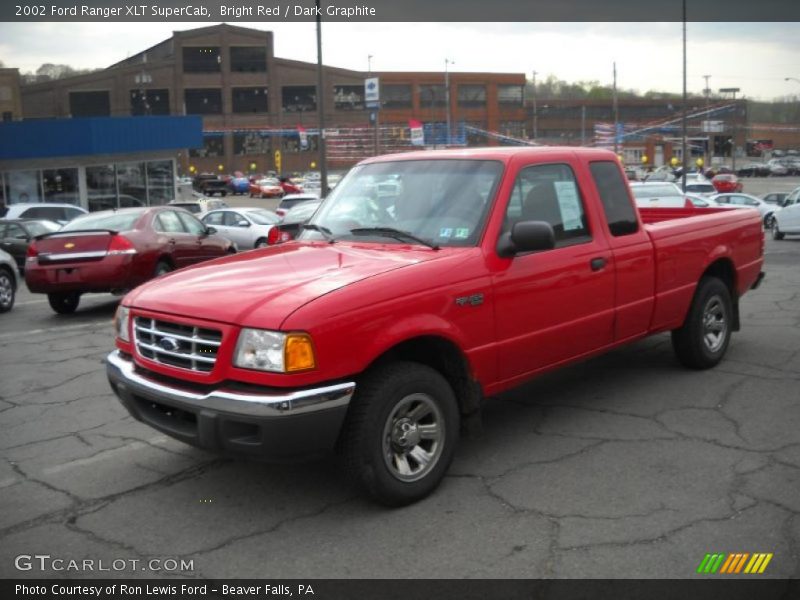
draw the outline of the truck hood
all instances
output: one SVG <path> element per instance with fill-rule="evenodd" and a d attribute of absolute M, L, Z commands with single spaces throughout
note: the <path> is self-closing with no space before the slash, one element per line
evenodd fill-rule
<path fill-rule="evenodd" d="M 136 308 L 185 316 L 195 316 L 210 320 L 243 326 L 277 329 L 291 313 L 314 299 L 351 284 L 379 274 L 450 255 L 456 248 L 437 251 L 406 246 L 383 246 L 293 242 L 260 250 L 255 250 L 205 263 L 171 273 L 138 287 L 127 296 L 123 303 Z"/>

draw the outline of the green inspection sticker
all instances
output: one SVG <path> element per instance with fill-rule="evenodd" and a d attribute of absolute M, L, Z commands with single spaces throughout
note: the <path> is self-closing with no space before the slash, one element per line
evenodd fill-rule
<path fill-rule="evenodd" d="M 465 239 L 469 237 L 469 228 L 457 228 L 454 237 L 457 239 Z"/>

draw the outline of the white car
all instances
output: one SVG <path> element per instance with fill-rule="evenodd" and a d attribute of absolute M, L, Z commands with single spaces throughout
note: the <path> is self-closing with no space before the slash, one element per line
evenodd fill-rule
<path fill-rule="evenodd" d="M 718 194 L 712 197 L 713 200 L 722 205 L 730 205 L 738 207 L 749 207 L 758 210 L 763 220 L 766 227 L 770 227 L 774 215 L 782 209 L 773 204 L 767 203 L 762 199 L 748 194 L 731 192 L 729 193 Z"/>
<path fill-rule="evenodd" d="M 7 219 L 41 219 L 53 221 L 62 225 L 79 216 L 88 214 L 87 210 L 81 207 L 70 204 L 62 203 L 16 203 L 8 206 L 6 213 L 1 217 Z"/>
<path fill-rule="evenodd" d="M 682 191 L 676 184 L 667 182 L 648 182 L 630 182 L 630 189 L 632 190 L 637 206 L 644 208 L 650 207 L 665 208 L 682 208 L 686 206 L 687 201 Z"/>
<path fill-rule="evenodd" d="M 4 251 L 0 250 L 0 313 L 9 311 L 13 306 L 18 285 L 17 266 L 13 258 L 9 254 Z"/>
<path fill-rule="evenodd" d="M 274 212 L 261 208 L 255 207 L 251 208 L 242 208 L 215 210 L 208 213 L 201 219 L 205 225 L 212 227 L 216 230 L 217 234 L 232 241 L 240 251 L 268 246 L 276 241 L 278 234 L 277 225 L 281 219 Z"/>
<path fill-rule="evenodd" d="M 192 213 L 198 218 L 210 211 L 227 208 L 228 204 L 222 200 L 203 196 L 190 201 L 174 200 L 168 203 L 169 205 L 182 208 Z"/>
<path fill-rule="evenodd" d="M 738 207 L 728 204 L 722 204 L 718 203 L 710 197 L 703 195 L 688 193 L 685 195 L 686 199 L 690 201 L 695 208 L 715 208 L 734 209 Z"/>
<path fill-rule="evenodd" d="M 789 194 L 784 201 L 783 208 L 775 212 L 771 221 L 772 237 L 776 240 L 782 240 L 786 234 L 800 234 L 800 186 Z"/>

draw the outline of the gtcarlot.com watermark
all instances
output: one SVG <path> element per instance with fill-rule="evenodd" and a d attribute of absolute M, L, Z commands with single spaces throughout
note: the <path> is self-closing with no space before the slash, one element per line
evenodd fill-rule
<path fill-rule="evenodd" d="M 15 568 L 20 571 L 44 572 L 48 571 L 61 572 L 104 572 L 147 571 L 163 573 L 194 572 L 194 560 L 179 558 L 127 559 L 93 559 L 87 558 L 79 559 L 56 557 L 46 554 L 22 554 L 15 557 L 14 562 Z"/>

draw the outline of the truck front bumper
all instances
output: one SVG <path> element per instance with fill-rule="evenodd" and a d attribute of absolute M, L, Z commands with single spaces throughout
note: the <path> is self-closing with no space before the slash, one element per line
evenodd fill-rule
<path fill-rule="evenodd" d="M 107 375 L 111 386 L 121 402 L 134 418 L 164 433 L 189 444 L 218 453 L 280 460 L 322 453 L 334 447 L 355 388 L 355 382 L 338 383 L 307 389 L 248 388 L 244 391 L 222 387 L 206 391 L 182 387 L 173 380 L 160 380 L 136 368 L 132 358 L 115 350 L 106 359 Z"/>

